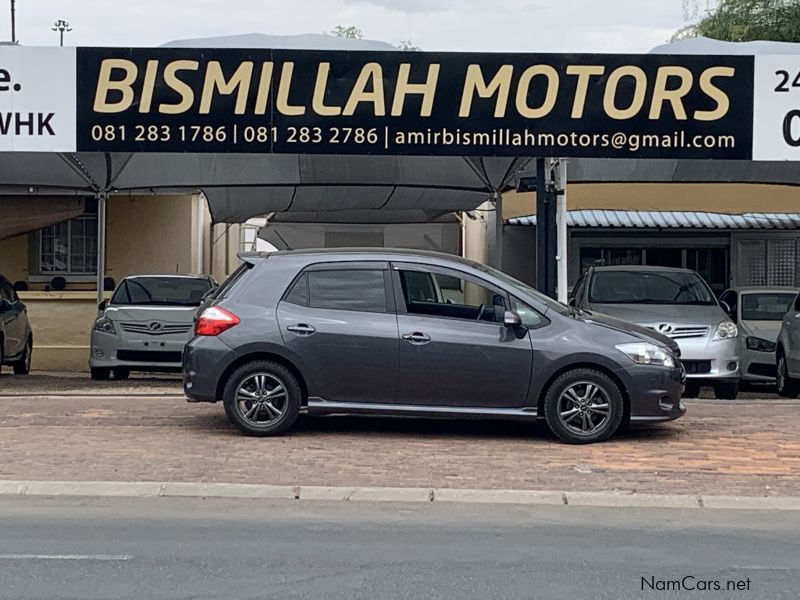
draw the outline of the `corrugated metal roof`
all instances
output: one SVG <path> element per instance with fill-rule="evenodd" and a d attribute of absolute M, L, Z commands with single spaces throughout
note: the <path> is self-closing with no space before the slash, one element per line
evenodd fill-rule
<path fill-rule="evenodd" d="M 800 229 L 800 214 L 790 213 L 750 213 L 737 215 L 706 212 L 672 211 L 634 211 L 612 210 L 572 210 L 567 213 L 567 227 L 622 228 L 678 228 L 701 229 Z M 508 225 L 536 225 L 536 215 L 507 219 Z"/>

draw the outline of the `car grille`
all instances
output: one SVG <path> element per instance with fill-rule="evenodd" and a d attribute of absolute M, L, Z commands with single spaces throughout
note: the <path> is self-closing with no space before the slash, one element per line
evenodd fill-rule
<path fill-rule="evenodd" d="M 193 326 L 191 323 L 173 323 L 157 322 L 123 322 L 120 324 L 123 331 L 133 333 L 156 336 L 163 335 L 180 334 L 190 332 Z"/>
<path fill-rule="evenodd" d="M 672 331 L 667 333 L 659 332 L 673 339 L 683 339 L 707 337 L 710 328 L 701 326 L 685 326 L 683 327 L 675 327 Z M 651 330 L 658 331 L 657 327 L 649 327 Z"/>
<path fill-rule="evenodd" d="M 121 361 L 157 363 L 180 363 L 182 360 L 182 352 L 158 351 L 119 350 L 117 353 L 117 359 Z"/>
<path fill-rule="evenodd" d="M 711 369 L 711 360 L 682 360 L 685 369 L 687 374 L 697 374 L 710 373 Z"/>

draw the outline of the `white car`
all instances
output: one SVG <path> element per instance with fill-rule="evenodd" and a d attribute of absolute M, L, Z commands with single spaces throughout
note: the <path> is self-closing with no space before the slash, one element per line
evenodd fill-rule
<path fill-rule="evenodd" d="M 779 396 L 796 398 L 800 392 L 800 296 L 797 296 L 794 301 L 789 307 L 783 318 L 778 336 L 776 352 L 776 385 Z"/>
<path fill-rule="evenodd" d="M 776 377 L 776 348 L 782 320 L 800 292 L 800 289 L 773 287 L 740 287 L 726 290 L 720 297 L 720 303 L 727 307 L 728 314 L 739 327 L 739 350 L 741 379 L 750 382 L 774 382 Z"/>

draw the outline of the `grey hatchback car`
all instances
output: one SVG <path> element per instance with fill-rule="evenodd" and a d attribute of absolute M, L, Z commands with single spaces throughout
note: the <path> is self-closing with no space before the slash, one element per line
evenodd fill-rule
<path fill-rule="evenodd" d="M 199 308 L 194 335 L 183 352 L 184 389 L 189 402 L 223 402 L 228 419 L 244 433 L 262 436 L 285 432 L 300 414 L 365 414 L 452 418 L 545 419 L 553 432 L 566 443 L 587 443 L 609 439 L 623 422 L 655 422 L 676 419 L 686 412 L 680 400 L 685 374 L 672 341 L 652 331 L 608 317 L 592 315 L 558 303 L 516 280 L 485 265 L 438 253 L 397 250 L 341 249 L 242 255 L 243 265 Z"/>

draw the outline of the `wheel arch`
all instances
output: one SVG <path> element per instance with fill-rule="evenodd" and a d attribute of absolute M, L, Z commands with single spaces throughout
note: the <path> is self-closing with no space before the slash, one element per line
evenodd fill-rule
<path fill-rule="evenodd" d="M 277 363 L 285 367 L 295 376 L 301 389 L 302 393 L 301 406 L 307 405 L 308 391 L 308 385 L 306 379 L 296 364 L 288 358 L 280 354 L 264 350 L 259 350 L 246 353 L 238 357 L 229 364 L 218 379 L 216 391 L 216 398 L 221 399 L 223 396 L 224 389 L 230 377 L 235 370 L 248 363 L 258 361 L 269 361 Z"/>
<path fill-rule="evenodd" d="M 602 364 L 589 360 L 566 364 L 553 372 L 542 387 L 537 402 L 537 415 L 543 418 L 545 413 L 544 406 L 546 396 L 555 381 L 563 374 L 573 370 L 586 369 L 595 370 L 602 373 L 610 378 L 617 386 L 622 396 L 624 409 L 623 416 L 623 423 L 629 422 L 630 416 L 630 397 L 626 385 L 622 380 L 613 370 Z"/>

